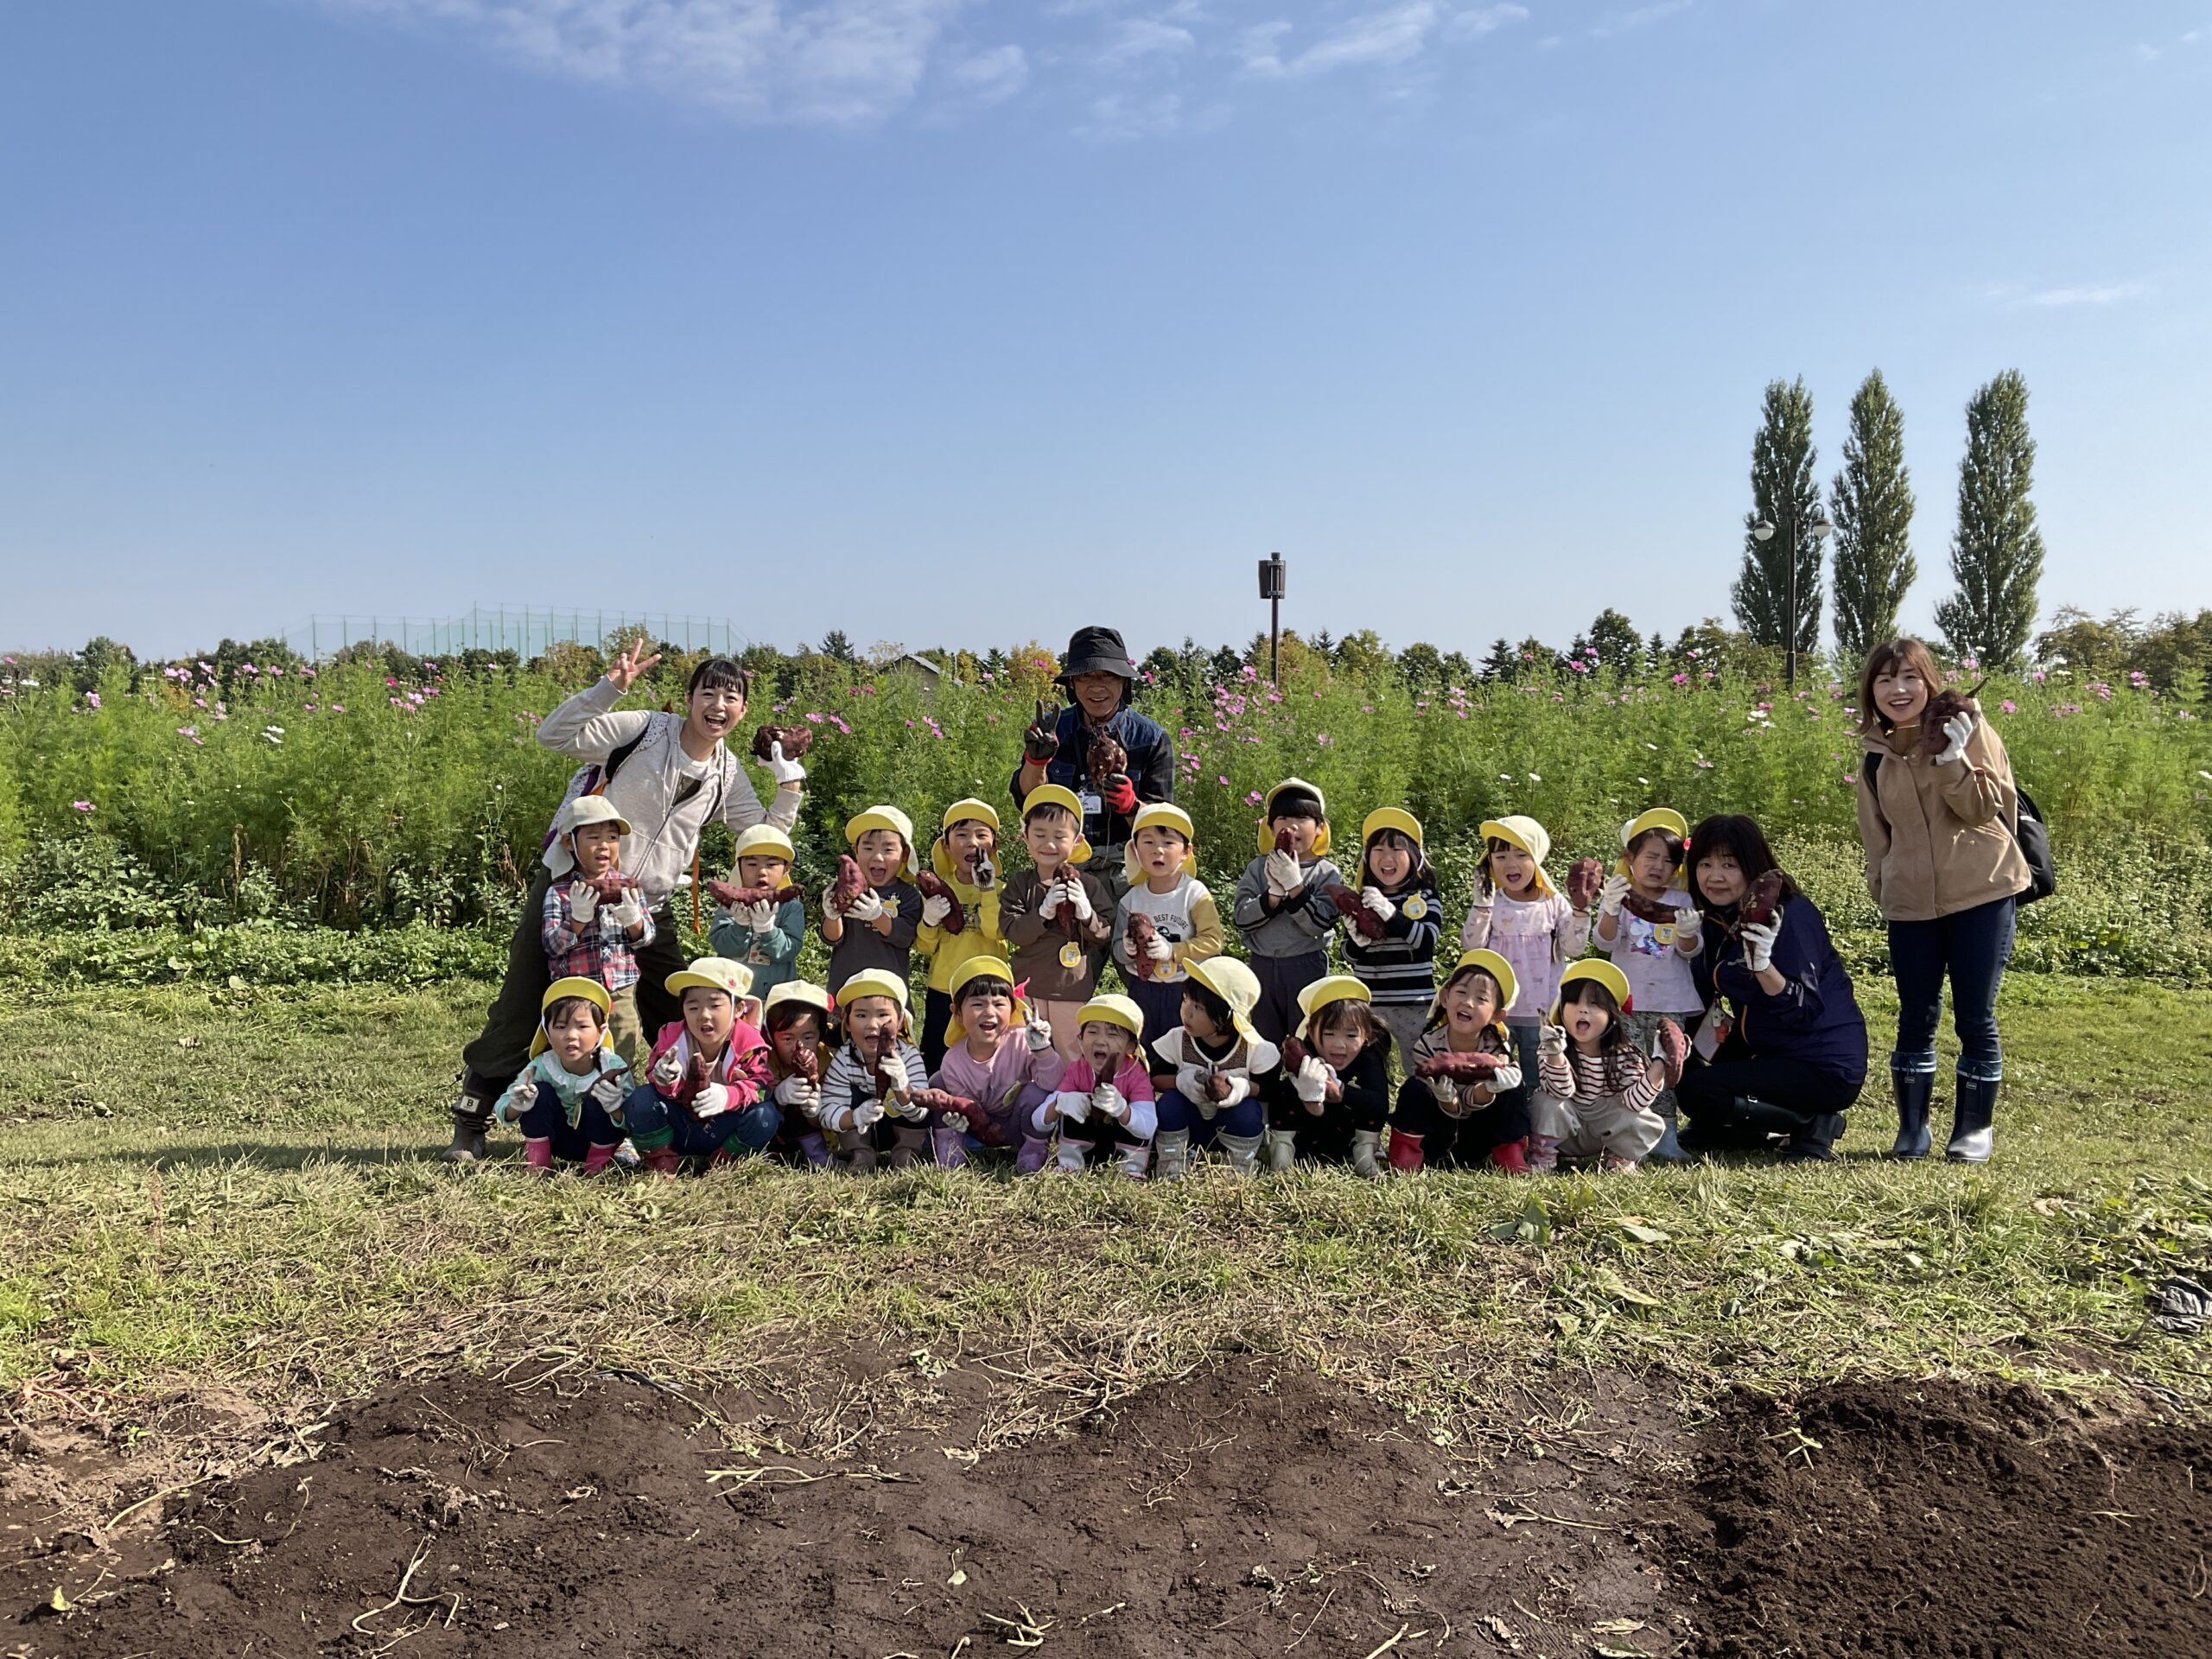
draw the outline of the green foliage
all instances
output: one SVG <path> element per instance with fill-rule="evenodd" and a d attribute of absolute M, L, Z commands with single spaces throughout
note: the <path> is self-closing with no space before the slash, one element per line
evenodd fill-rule
<path fill-rule="evenodd" d="M 1845 464 L 1831 486 L 1836 532 L 1834 560 L 1834 629 L 1839 653 L 1846 662 L 1862 661 L 1873 645 L 1897 637 L 1901 603 L 1918 574 L 1909 541 L 1915 504 L 1904 458 L 1902 414 L 1878 369 L 1871 372 L 1850 404 L 1850 431 L 1844 444 Z"/>
<path fill-rule="evenodd" d="M 1745 632 L 1760 645 L 1791 648 L 1792 570 L 1795 574 L 1795 649 L 1802 656 L 1816 651 L 1822 597 L 1819 549 L 1811 530 L 1820 513 L 1820 491 L 1815 474 L 1816 454 L 1812 441 L 1813 401 L 1801 378 L 1792 383 L 1770 382 L 1764 395 L 1762 423 L 1754 438 L 1751 477 L 1753 506 L 1745 518 L 1742 569 L 1731 591 L 1734 612 Z M 1756 532 L 1762 521 L 1773 528 L 1764 542 Z"/>
<path fill-rule="evenodd" d="M 1993 668 L 2012 670 L 2023 664 L 2034 620 L 2045 550 L 2031 495 L 2036 448 L 2027 423 L 2028 390 L 2018 371 L 2006 371 L 1978 390 L 1967 405 L 1967 447 L 1961 466 L 1957 526 L 1950 561 L 1958 591 L 1937 606 L 1936 623 L 1959 656 Z"/>

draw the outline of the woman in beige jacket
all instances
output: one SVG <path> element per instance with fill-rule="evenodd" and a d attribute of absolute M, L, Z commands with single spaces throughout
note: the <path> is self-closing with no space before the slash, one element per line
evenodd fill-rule
<path fill-rule="evenodd" d="M 1984 1162 L 1992 1155 L 1993 1113 L 2003 1069 L 1994 1005 L 2013 941 L 2017 896 L 2031 886 L 2030 870 L 2016 839 L 2018 795 L 2004 745 L 1970 697 L 1932 726 L 1923 718 L 1944 681 L 1927 647 L 1916 639 L 1876 645 L 1861 674 L 1859 706 L 1864 751 L 1856 800 L 1871 893 L 1887 921 L 1891 968 L 1900 999 L 1897 1032 L 1891 1062 L 1900 1124 L 1892 1156 L 1917 1160 L 1932 1150 L 1929 1121 L 1936 1065 L 1935 1038 L 1947 975 L 1960 1045 L 1954 1119 L 1946 1155 L 1954 1161 Z"/>

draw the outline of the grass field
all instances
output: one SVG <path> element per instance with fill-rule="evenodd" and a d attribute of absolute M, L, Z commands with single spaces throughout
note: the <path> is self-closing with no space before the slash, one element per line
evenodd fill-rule
<path fill-rule="evenodd" d="M 1733 1383 L 1784 1394 L 1837 1376 L 1994 1376 L 2089 1393 L 2133 1388 L 2199 1402 L 2212 1392 L 2202 1350 L 2143 1331 L 2142 1289 L 2168 1269 L 2212 1261 L 2212 1092 L 2197 1069 L 2212 1046 L 2212 994 L 2023 976 L 2007 986 L 2008 1078 L 1996 1163 L 1985 1170 L 1888 1165 L 1885 1089 L 1855 1116 L 1841 1165 L 1793 1170 L 1755 1160 L 1611 1179 L 1437 1176 L 1370 1185 L 1332 1172 L 1240 1183 L 1217 1173 L 1176 1188 L 936 1171 L 854 1180 L 756 1166 L 684 1181 L 531 1179 L 516 1164 L 460 1173 L 432 1162 L 454 1052 L 482 1007 L 486 988 L 464 982 L 405 995 L 338 989 L 219 1002 L 182 989 L 73 994 L 0 1014 L 15 1129 L 0 1157 L 0 1365 L 30 1410 L 61 1396 L 122 1425 L 165 1390 L 227 1385 L 270 1408 L 353 1392 L 411 1369 L 563 1353 L 712 1386 L 830 1344 L 873 1345 L 919 1364 L 981 1344 L 1020 1353 L 1035 1399 L 1077 1385 L 1111 1396 L 1233 1351 L 1298 1356 L 1463 1441 L 1509 1387 L 1567 1399 L 1606 1369 L 1654 1383 L 1694 1413 Z M 1891 1009 L 1870 1006 L 1878 1050 Z"/>

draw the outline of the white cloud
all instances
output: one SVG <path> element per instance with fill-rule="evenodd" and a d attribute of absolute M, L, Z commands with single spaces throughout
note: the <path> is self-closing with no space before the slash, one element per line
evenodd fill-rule
<path fill-rule="evenodd" d="M 1106 142 L 1122 142 L 1163 136 L 1176 130 L 1182 122 L 1182 103 L 1178 94 L 1163 93 L 1149 97 L 1110 94 L 1096 99 L 1090 106 L 1089 121 L 1077 130 L 1081 136 Z"/>
<path fill-rule="evenodd" d="M 1527 21 L 1530 14 L 1527 7 L 1515 3 L 1500 3 L 1471 8 L 1454 14 L 1446 32 L 1456 38 L 1477 38 L 1513 23 Z"/>
<path fill-rule="evenodd" d="M 1121 19 L 1106 44 L 1095 55 L 1099 66 L 1114 70 L 1125 69 L 1147 60 L 1175 56 L 1192 50 L 1197 44 L 1193 33 L 1180 25 L 1147 17 Z"/>
<path fill-rule="evenodd" d="M 2139 281 L 2125 281 L 2107 283 L 2058 287 L 2029 292 L 2021 296 L 2020 303 L 2037 307 L 2053 308 L 2088 306 L 2100 307 L 2136 299 L 2148 292 L 2147 285 Z"/>
<path fill-rule="evenodd" d="M 785 5 L 781 0 L 318 0 L 326 8 L 462 35 L 528 67 L 587 82 L 654 91 L 709 105 L 743 119 L 855 126 L 877 124 L 911 103 L 941 35 L 964 0 L 823 0 Z"/>
<path fill-rule="evenodd" d="M 989 50 L 959 54 L 950 60 L 946 71 L 947 79 L 969 98 L 986 105 L 1000 103 L 1020 92 L 1028 77 L 1028 64 L 1023 48 L 1008 43 Z"/>
<path fill-rule="evenodd" d="M 1278 48 L 1279 42 L 1294 26 L 1278 21 L 1246 32 L 1246 73 L 1264 79 L 1307 79 L 1349 67 L 1401 64 L 1420 54 L 1445 13 L 1438 0 L 1407 0 L 1402 3 L 1354 16 L 1313 44 L 1285 59 Z"/>
<path fill-rule="evenodd" d="M 1694 0 L 1656 0 L 1656 3 L 1646 4 L 1624 12 L 1612 14 L 1589 28 L 1590 35 L 1600 39 L 1646 28 L 1686 11 L 1694 3 Z"/>

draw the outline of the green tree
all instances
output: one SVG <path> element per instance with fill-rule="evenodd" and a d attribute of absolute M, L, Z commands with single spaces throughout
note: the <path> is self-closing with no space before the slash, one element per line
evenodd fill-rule
<path fill-rule="evenodd" d="M 2035 445 L 2027 426 L 2028 389 L 2019 372 L 2007 370 L 1978 390 L 1967 404 L 1967 446 L 1961 467 L 1957 531 L 1952 545 L 1951 567 L 1958 591 L 1937 606 L 1936 624 L 1961 658 L 1971 658 L 1986 668 L 2010 671 L 2021 665 L 2031 637 L 2045 550 L 2031 497 Z"/>
<path fill-rule="evenodd" d="M 101 685 L 103 675 L 111 669 L 119 669 L 130 675 L 134 689 L 137 677 L 138 660 L 131 648 L 107 636 L 93 637 L 79 653 L 71 677 L 79 693 L 95 691 Z"/>
<path fill-rule="evenodd" d="M 1513 680 L 1520 667 L 1518 657 L 1510 641 L 1502 635 L 1495 639 L 1478 671 L 1484 680 Z"/>
<path fill-rule="evenodd" d="M 2034 653 L 2038 661 L 2053 670 L 2063 670 L 2082 678 L 2108 677 L 2124 672 L 2132 663 L 2145 636 L 2134 607 L 2117 609 L 2101 620 L 2079 607 L 2063 606 L 2052 614 L 2050 626 L 2035 639 Z"/>
<path fill-rule="evenodd" d="M 1444 681 L 1442 658 L 1435 646 L 1426 642 L 1416 642 L 1400 653 L 1397 666 L 1409 686 L 1418 691 L 1430 691 L 1440 687 Z"/>
<path fill-rule="evenodd" d="M 1626 677 L 1637 671 L 1641 648 L 1640 636 L 1630 620 L 1616 609 L 1609 607 L 1601 612 L 1590 626 L 1587 636 L 1589 646 L 1605 670 Z"/>
<path fill-rule="evenodd" d="M 1741 628 L 1758 644 L 1789 649 L 1793 568 L 1795 571 L 1796 651 L 1802 654 L 1815 649 L 1820 632 L 1821 587 L 1818 544 L 1811 531 L 1819 512 L 1820 492 L 1814 471 L 1816 454 L 1811 435 L 1814 403 L 1801 378 L 1792 383 L 1770 382 L 1764 391 L 1761 427 L 1754 436 L 1751 475 L 1753 505 L 1745 520 L 1744 553 L 1740 572 L 1732 589 L 1732 603 Z M 1755 532 L 1762 520 L 1774 527 L 1764 542 Z"/>
<path fill-rule="evenodd" d="M 856 664 L 859 660 L 859 654 L 844 632 L 841 630 L 832 630 L 823 636 L 818 654 L 845 664 Z"/>
<path fill-rule="evenodd" d="M 1336 671 L 1346 677 L 1370 686 L 1382 684 L 1391 678 L 1395 664 L 1389 647 L 1374 629 L 1360 629 L 1346 634 L 1338 642 L 1333 659 Z"/>
<path fill-rule="evenodd" d="M 1834 560 L 1834 632 L 1840 653 L 1847 664 L 1859 663 L 1873 645 L 1897 636 L 1901 603 L 1917 575 L 1909 535 L 1915 504 L 1904 456 L 1902 414 L 1878 368 L 1869 373 L 1851 404 L 1850 431 L 1843 444 L 1844 467 L 1834 480 L 1831 493 L 1836 531 Z"/>

